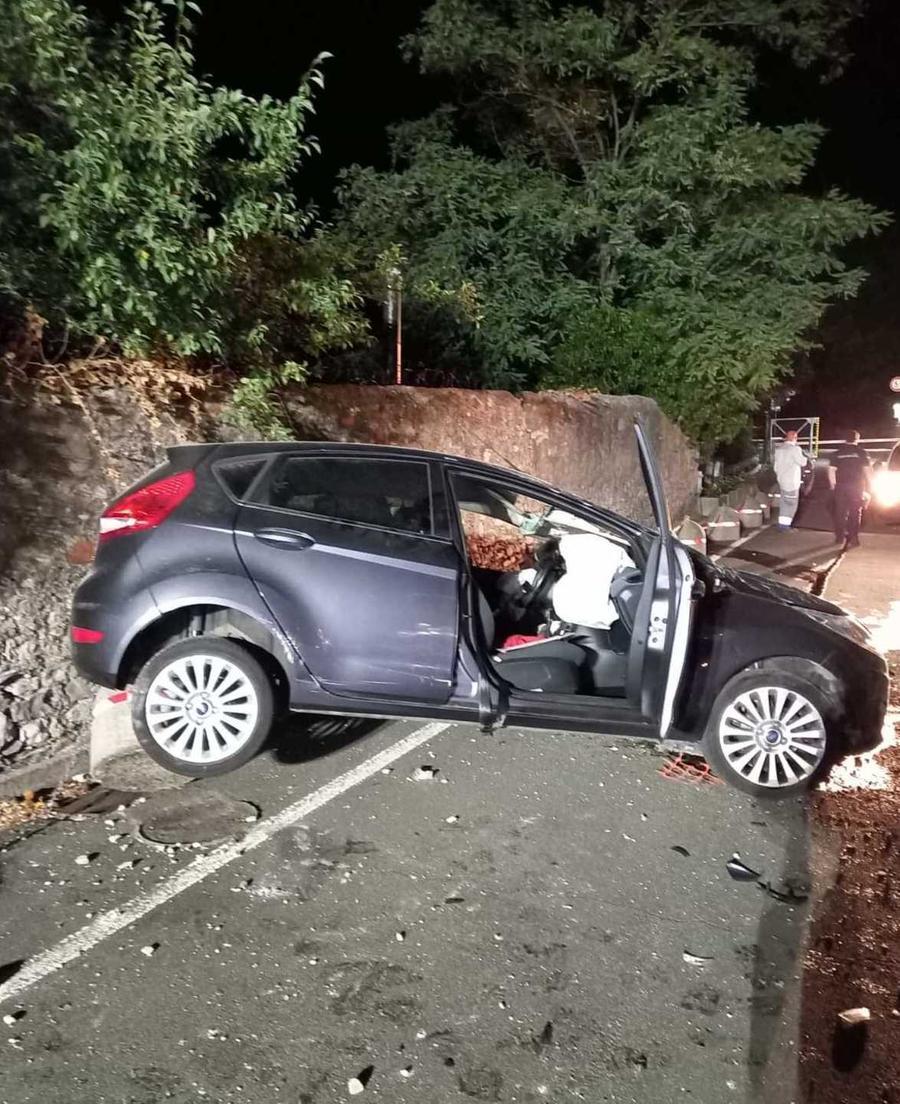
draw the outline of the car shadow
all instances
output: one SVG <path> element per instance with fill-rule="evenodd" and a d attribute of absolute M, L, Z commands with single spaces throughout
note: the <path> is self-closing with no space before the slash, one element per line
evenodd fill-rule
<path fill-rule="evenodd" d="M 357 718 L 312 714 L 292 714 L 274 728 L 266 747 L 277 762 L 287 764 L 299 764 L 326 757 L 370 735 L 385 723 L 381 720 L 370 718 Z"/>
<path fill-rule="evenodd" d="M 758 886 L 767 899 L 758 921 L 756 939 L 748 965 L 750 988 L 750 1035 L 748 1049 L 749 1078 L 746 1104 L 780 1104 L 796 1100 L 800 1079 L 799 1054 L 802 1043 L 800 1028 L 803 996 L 801 980 L 813 907 L 809 803 L 806 797 L 795 800 L 759 803 L 759 824 L 779 856 L 778 864 L 762 873 Z"/>

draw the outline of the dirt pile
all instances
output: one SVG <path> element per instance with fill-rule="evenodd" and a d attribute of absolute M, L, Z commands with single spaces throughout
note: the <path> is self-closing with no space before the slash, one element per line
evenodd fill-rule
<path fill-rule="evenodd" d="M 822 900 L 813 923 L 804 978 L 801 1073 L 801 1100 L 806 1104 L 846 1104 L 847 1100 L 868 1104 L 896 1104 L 900 1099 L 900 947 L 897 937 L 897 917 L 900 906 L 900 746 L 880 752 L 876 761 L 889 772 L 893 784 L 887 789 L 816 794 L 811 808 L 818 847 L 838 861 L 833 884 Z M 849 1031 L 837 1018 L 843 1010 L 868 1007 L 872 1018 Z M 890 653 L 893 710 L 900 708 L 900 653 Z"/>

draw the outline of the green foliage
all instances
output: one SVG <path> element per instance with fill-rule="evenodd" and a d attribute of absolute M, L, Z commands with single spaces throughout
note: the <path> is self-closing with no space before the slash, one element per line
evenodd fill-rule
<path fill-rule="evenodd" d="M 308 377 L 308 370 L 305 365 L 294 362 L 287 362 L 277 367 L 258 368 L 240 380 L 234 389 L 224 419 L 240 430 L 267 440 L 292 440 L 297 436 L 293 429 L 287 402 L 287 393 L 291 387 L 305 383 Z"/>
<path fill-rule="evenodd" d="M 66 0 L 0 0 L 0 290 L 81 334 L 102 337 L 127 352 L 204 353 L 262 361 L 281 352 L 286 342 L 314 354 L 333 338 L 340 344 L 354 338 L 354 291 L 319 267 L 301 238 L 311 219 L 294 198 L 293 175 L 301 158 L 318 147 L 306 131 L 312 107 L 311 86 L 323 84 L 317 61 L 294 96 L 282 102 L 211 85 L 195 76 L 189 12 L 199 9 L 183 0 L 136 0 L 115 32 L 96 31 L 81 8 Z"/>
<path fill-rule="evenodd" d="M 453 82 L 463 104 L 393 131 L 394 167 L 389 173 L 357 168 L 344 177 L 340 234 L 356 248 L 359 268 L 371 270 L 387 248 L 403 249 L 407 290 L 423 299 L 455 304 L 461 325 L 468 319 L 462 295 L 477 308 L 468 318 L 487 384 L 505 386 L 572 384 L 651 393 L 699 440 L 732 437 L 762 395 L 775 385 L 831 300 L 854 294 L 863 276 L 841 260 L 844 244 L 887 223 L 873 208 L 835 192 L 814 196 L 801 191 L 823 133 L 812 123 L 765 129 L 753 121 L 748 107 L 759 49 L 786 51 L 796 64 L 832 69 L 840 63 L 840 34 L 856 10 L 855 0 L 620 0 L 563 7 L 545 0 L 436 0 L 404 49 L 427 72 Z"/>

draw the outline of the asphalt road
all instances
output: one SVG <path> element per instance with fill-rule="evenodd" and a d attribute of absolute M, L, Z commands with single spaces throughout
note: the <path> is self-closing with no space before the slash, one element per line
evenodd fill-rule
<path fill-rule="evenodd" d="M 395 746 L 423 726 L 294 722 L 266 755 L 215 785 L 191 784 L 184 799 L 208 789 L 257 804 L 262 814 L 238 848 L 162 851 L 132 834 L 122 813 L 54 823 L 33 835 L 20 834 L 0 854 L 0 1014 L 24 1016 L 3 1028 L 3 1104 L 157 1104 L 162 1100 L 323 1104 L 351 1099 L 351 1079 L 374 1067 L 358 1099 L 396 1102 L 495 1101 L 785 1102 L 794 1099 L 799 964 L 809 904 L 780 900 L 752 881 L 734 881 L 724 866 L 735 851 L 768 882 L 801 892 L 811 876 L 803 805 L 760 806 L 723 786 L 670 781 L 659 775 L 662 758 L 648 747 L 582 735 L 509 731 L 487 736 L 468 726 L 450 726 L 383 769 Z M 347 781 L 345 773 L 381 753 L 384 758 Z M 438 768 L 436 779 L 411 780 L 422 764 Z"/>

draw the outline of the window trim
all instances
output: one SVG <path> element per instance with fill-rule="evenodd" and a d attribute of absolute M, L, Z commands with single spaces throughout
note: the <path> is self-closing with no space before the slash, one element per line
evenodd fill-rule
<path fill-rule="evenodd" d="M 247 494 L 252 491 L 272 462 L 271 456 L 264 454 L 249 454 L 227 457 L 213 461 L 211 465 L 212 474 L 220 487 L 234 503 L 245 503 Z M 261 466 L 248 485 L 243 496 L 238 496 L 228 485 L 222 473 L 221 469 L 237 464 L 258 462 Z"/>

